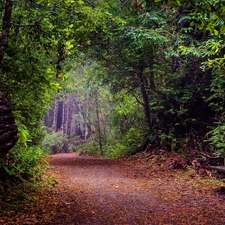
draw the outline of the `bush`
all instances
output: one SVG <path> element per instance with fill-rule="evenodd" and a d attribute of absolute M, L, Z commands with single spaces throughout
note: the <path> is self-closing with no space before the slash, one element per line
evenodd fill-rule
<path fill-rule="evenodd" d="M 213 129 L 213 130 L 208 133 L 209 139 L 205 141 L 209 142 L 210 145 L 212 149 L 215 154 L 224 158 L 225 158 L 225 125 L 220 123 L 218 123 L 217 127 Z"/>
<path fill-rule="evenodd" d="M 79 144 L 78 151 L 80 153 L 85 152 L 87 155 L 92 156 L 98 157 L 102 156 L 102 151 L 100 150 L 99 143 L 95 140 L 90 140 L 86 142 L 80 145 Z"/>
<path fill-rule="evenodd" d="M 146 142 L 147 138 L 146 139 L 146 134 L 144 130 L 136 128 L 130 128 L 126 135 L 125 134 L 121 141 L 117 138 L 113 137 L 106 137 L 102 138 L 102 149 L 100 149 L 99 143 L 97 138 L 94 138 L 79 146 L 78 151 L 82 153 L 83 152 L 84 152 L 88 155 L 97 157 L 102 156 L 108 158 L 118 158 L 127 155 L 129 155 Z"/>
<path fill-rule="evenodd" d="M 35 192 L 45 185 L 45 181 L 44 176 L 43 176 L 46 169 L 49 165 L 44 158 L 46 157 L 46 153 L 38 147 L 31 146 L 26 149 L 21 147 L 17 145 L 10 153 L 0 160 L 0 173 L 1 177 L 0 182 L 0 211 L 5 212 L 9 210 L 19 210 L 21 202 L 25 201 L 26 203 L 32 199 L 31 193 Z"/>
<path fill-rule="evenodd" d="M 59 152 L 63 149 L 64 141 L 67 138 L 62 135 L 62 132 L 51 132 L 53 133 L 46 134 L 46 135 L 43 140 L 42 145 L 45 150 L 50 154 L 55 154 Z"/>
<path fill-rule="evenodd" d="M 49 165 L 48 164 L 43 158 L 47 156 L 47 155 L 43 150 L 38 147 L 34 146 L 30 146 L 25 150 L 21 148 L 17 147 L 12 150 L 5 158 L 0 160 L 0 169 L 1 173 L 5 178 L 7 180 L 16 182 L 19 181 L 19 182 L 28 181 L 36 182 L 41 180 L 43 173 L 47 167 Z"/>
<path fill-rule="evenodd" d="M 118 142 L 116 143 L 108 146 L 107 151 L 106 157 L 108 158 L 112 158 L 112 159 L 121 157 L 126 155 L 127 151 L 128 151 L 127 146 L 125 146 L 122 144 Z"/>
<path fill-rule="evenodd" d="M 106 150 L 103 152 L 105 152 L 105 156 L 109 158 L 118 158 L 123 156 L 128 155 L 135 151 L 138 148 L 145 142 L 146 142 L 146 136 L 145 131 L 137 128 L 130 128 L 126 135 L 124 135 L 123 139 L 121 140 L 122 141 L 111 138 L 108 138 L 107 141 Z"/>
<path fill-rule="evenodd" d="M 79 140 L 75 137 L 71 137 L 70 139 L 67 135 L 63 135 L 62 132 L 50 132 L 52 133 L 47 133 L 44 138 L 42 144 L 43 149 L 44 149 L 50 154 L 62 153 L 66 153 L 76 151 L 77 146 L 79 142 Z"/>

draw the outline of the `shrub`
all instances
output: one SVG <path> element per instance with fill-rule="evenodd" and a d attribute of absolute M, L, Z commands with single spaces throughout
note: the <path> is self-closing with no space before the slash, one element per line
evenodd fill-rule
<path fill-rule="evenodd" d="M 79 141 L 76 137 L 71 137 L 70 139 L 67 135 L 63 135 L 62 132 L 53 132 L 46 134 L 45 138 L 44 138 L 42 143 L 43 149 L 45 149 L 49 154 L 64 153 L 76 151 L 76 147 Z"/>
<path fill-rule="evenodd" d="M 208 133 L 209 139 L 205 141 L 209 143 L 212 149 L 215 154 L 224 158 L 225 158 L 225 125 L 220 123 L 218 123 L 217 127 L 216 127 L 211 131 Z"/>
<path fill-rule="evenodd" d="M 17 182 L 18 181 L 22 182 L 28 180 L 34 182 L 41 180 L 44 170 L 47 168 L 48 164 L 43 158 L 47 156 L 44 152 L 43 150 L 38 147 L 34 146 L 29 146 L 26 150 L 17 147 L 12 150 L 5 158 L 0 160 L 0 170 L 2 175 L 7 179 L 11 181 Z"/>

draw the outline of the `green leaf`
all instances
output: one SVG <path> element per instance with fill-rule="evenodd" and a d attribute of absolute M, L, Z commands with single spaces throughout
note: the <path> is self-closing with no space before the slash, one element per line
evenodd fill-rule
<path fill-rule="evenodd" d="M 224 34 L 225 32 L 225 25 L 223 25 L 222 27 L 221 25 L 220 32 L 222 34 Z"/>

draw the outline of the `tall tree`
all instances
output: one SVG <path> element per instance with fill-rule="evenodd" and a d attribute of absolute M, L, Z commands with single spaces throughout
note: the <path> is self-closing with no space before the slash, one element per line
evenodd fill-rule
<path fill-rule="evenodd" d="M 11 111 L 12 110 L 10 104 L 4 97 L 3 93 L 1 91 L 0 94 L 0 144 L 1 142 L 0 150 L 1 148 L 0 154 L 0 158 L 5 156 L 8 152 L 16 143 L 18 138 L 17 135 L 17 127 L 15 123 L 14 117 Z M 1 66 L 5 52 L 8 42 L 9 35 L 11 24 L 11 19 L 13 4 L 13 0 L 6 0 L 4 8 L 4 13 L 2 21 L 2 27 L 0 39 L 0 66 Z"/>
<path fill-rule="evenodd" d="M 95 50 L 91 53 L 100 60 L 108 72 L 99 78 L 111 87 L 112 93 L 121 93 L 125 91 L 135 97 L 138 103 L 142 105 L 145 119 L 140 118 L 141 122 L 140 127 L 147 127 L 146 135 L 151 143 L 163 144 L 167 147 L 174 149 L 174 146 L 178 148 L 182 147 L 182 143 L 189 142 L 196 143 L 198 138 L 202 140 L 206 133 L 209 125 L 211 125 L 215 112 L 210 109 L 210 105 L 205 101 L 210 95 L 210 88 L 212 76 L 212 71 L 208 69 L 202 71 L 202 64 L 209 52 L 205 47 L 200 54 L 202 45 L 206 44 L 216 51 L 220 50 L 222 42 L 207 42 L 207 35 L 210 33 L 214 38 L 217 32 L 213 29 L 211 25 L 204 22 L 206 33 L 200 28 L 201 20 L 207 13 L 210 5 L 217 8 L 218 4 L 211 1 L 202 4 L 198 2 L 189 1 L 168 1 L 128 1 L 127 4 L 121 1 L 110 1 L 111 5 L 110 12 L 120 17 L 122 23 L 116 24 L 111 23 L 105 35 L 92 42 Z M 203 9 L 203 5 L 207 7 L 205 13 L 196 16 L 195 11 L 199 12 Z M 214 20 L 212 16 L 211 22 L 219 23 L 219 19 Z M 134 7 L 130 7 L 131 3 Z M 129 127 L 127 131 L 129 134 Z"/>
<path fill-rule="evenodd" d="M 6 46 L 7 48 L 9 35 L 11 24 L 11 18 L 13 6 L 13 0 L 6 0 L 4 8 L 4 15 L 2 21 L 2 28 L 0 40 L 0 64 L 1 66 L 2 62 L 5 52 Z"/>

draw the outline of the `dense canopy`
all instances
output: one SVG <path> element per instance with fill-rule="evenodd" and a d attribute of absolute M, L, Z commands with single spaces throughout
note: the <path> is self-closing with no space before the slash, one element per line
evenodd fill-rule
<path fill-rule="evenodd" d="M 101 1 L 71 0 L 62 1 L 50 0 L 1 0 L 0 5 L 0 22 L 1 26 L 0 49 L 0 92 L 5 96 L 4 101 L 9 102 L 14 117 L 10 123 L 17 123 L 19 140 L 7 156 L 4 148 L 0 147 L 0 156 L 5 156 L 0 162 L 0 171 L 5 176 L 10 175 L 10 179 L 23 181 L 37 176 L 41 159 L 45 152 L 51 153 L 75 151 L 79 150 L 94 155 L 112 158 L 133 154 L 146 149 L 163 149 L 168 151 L 181 152 L 187 155 L 202 151 L 224 157 L 225 105 L 225 2 L 221 0 L 192 1 L 180 0 L 173 1 L 145 0 L 113 0 Z M 12 139 L 7 140 L 8 146 L 7 151 L 15 144 L 17 129 L 14 125 Z M 2 118 L 0 118 L 0 136 L 7 131 L 2 126 Z"/>

